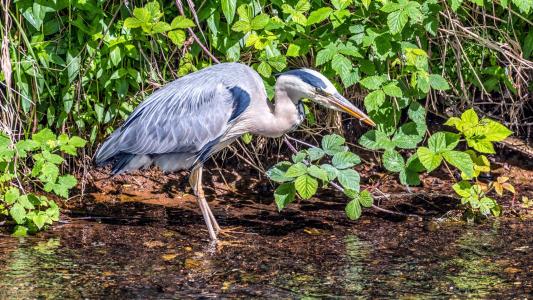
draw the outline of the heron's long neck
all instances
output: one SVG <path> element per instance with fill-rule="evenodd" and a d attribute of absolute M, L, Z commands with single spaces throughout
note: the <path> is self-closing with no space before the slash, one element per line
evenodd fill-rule
<path fill-rule="evenodd" d="M 292 130 L 302 122 L 303 118 L 298 109 L 298 104 L 300 97 L 294 95 L 290 95 L 289 91 L 281 85 L 277 84 L 275 94 L 275 104 L 273 110 L 271 106 L 271 111 L 258 117 L 256 129 L 256 133 L 268 137 L 278 137 L 287 132 Z"/>

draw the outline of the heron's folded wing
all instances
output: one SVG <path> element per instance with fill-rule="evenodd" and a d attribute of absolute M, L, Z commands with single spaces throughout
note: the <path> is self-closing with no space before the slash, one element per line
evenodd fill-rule
<path fill-rule="evenodd" d="M 193 77 L 188 80 L 178 80 L 167 85 L 162 88 L 140 104 L 121 127 L 114 132 L 98 151 L 96 158 L 98 164 L 104 163 L 118 153 L 141 154 L 192 153 L 201 151 L 204 146 L 218 138 L 227 130 L 228 122 L 235 118 L 235 113 L 240 110 L 242 114 L 242 101 L 247 101 L 242 96 L 235 93 L 232 87 L 225 86 L 222 82 L 206 80 L 202 81 Z"/>

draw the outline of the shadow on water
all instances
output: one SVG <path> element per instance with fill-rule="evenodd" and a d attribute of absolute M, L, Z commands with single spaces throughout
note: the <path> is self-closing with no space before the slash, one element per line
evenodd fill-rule
<path fill-rule="evenodd" d="M 357 222 L 350 222 L 343 217 L 342 205 L 334 201 L 310 201 L 281 213 L 260 201 L 249 200 L 213 203 L 214 211 L 223 227 L 235 229 L 214 251 L 209 251 L 202 219 L 194 205 L 169 206 L 135 202 L 101 203 L 82 211 L 73 212 L 67 219 L 68 223 L 55 226 L 49 231 L 36 236 L 18 239 L 0 235 L 0 299 L 53 298 L 166 298 L 227 296 L 285 298 L 332 298 L 336 297 L 387 298 L 449 298 L 453 296 L 477 298 L 504 298 L 526 296 L 532 293 L 532 249 L 531 221 L 494 223 L 470 227 L 459 224 L 444 224 L 439 228 L 430 230 L 421 222 L 393 219 L 367 214 Z"/>

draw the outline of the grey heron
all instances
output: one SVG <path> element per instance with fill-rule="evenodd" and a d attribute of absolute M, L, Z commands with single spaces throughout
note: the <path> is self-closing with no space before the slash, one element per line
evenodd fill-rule
<path fill-rule="evenodd" d="M 268 100 L 264 84 L 258 73 L 248 66 L 238 63 L 222 63 L 191 73 L 165 85 L 139 104 L 123 124 L 111 134 L 98 150 L 95 156 L 95 161 L 98 166 L 112 164 L 112 174 L 116 174 L 156 165 L 166 172 L 188 169 L 192 170 L 189 182 L 195 194 L 211 239 L 216 240 L 220 228 L 206 201 L 202 185 L 202 168 L 207 159 L 246 133 L 268 137 L 279 137 L 300 125 L 305 117 L 301 99 L 307 98 L 321 105 L 334 110 L 345 112 L 372 126 L 376 125 L 368 116 L 339 94 L 333 84 L 324 76 L 318 72 L 310 69 L 297 69 L 278 74 L 275 86 L 275 105 Z"/>

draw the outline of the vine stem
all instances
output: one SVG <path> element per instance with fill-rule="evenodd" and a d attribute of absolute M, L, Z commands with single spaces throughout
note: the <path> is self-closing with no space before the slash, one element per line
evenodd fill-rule
<path fill-rule="evenodd" d="M 376 210 L 390 214 L 403 216 L 406 217 L 415 217 L 421 220 L 422 218 L 421 216 L 413 214 L 407 214 L 400 212 L 393 211 L 386 209 L 380 207 L 374 204 L 372 204 L 372 208 Z M 297 140 L 284 135 L 283 140 L 284 142 L 293 153 L 297 153 L 299 151 L 290 143 L 289 139 Z M 330 183 L 333 187 L 339 191 L 344 193 L 344 188 L 334 182 L 330 182 Z M 316 146 L 308 145 L 314 147 Z"/>
<path fill-rule="evenodd" d="M 219 63 L 221 62 L 207 49 L 207 48 L 200 40 L 198 37 L 191 28 L 187 28 L 188 31 L 195 41 L 202 49 L 214 62 Z M 181 15 L 185 17 L 185 15 L 183 7 L 181 0 L 175 0 L 175 2 Z M 194 15 L 196 15 L 196 12 L 194 12 L 194 8 L 190 6 L 190 8 L 193 12 Z"/>

